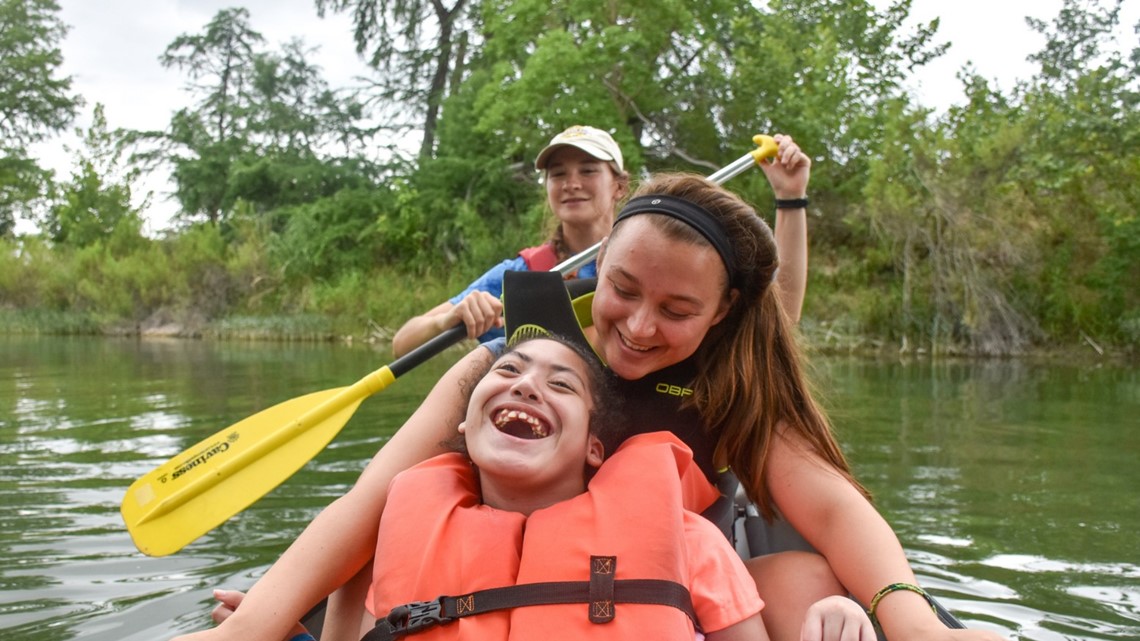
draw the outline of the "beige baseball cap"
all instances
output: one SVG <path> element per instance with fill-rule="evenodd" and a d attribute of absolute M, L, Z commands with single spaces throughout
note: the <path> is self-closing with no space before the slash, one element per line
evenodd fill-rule
<path fill-rule="evenodd" d="M 540 152 L 535 161 L 535 167 L 539 170 L 544 170 L 551 155 L 558 149 L 565 146 L 573 146 L 600 160 L 611 162 L 615 164 L 619 172 L 624 172 L 623 156 L 619 147 L 610 134 L 600 129 L 588 126 L 577 125 L 569 128 L 555 136 L 545 148 Z"/>

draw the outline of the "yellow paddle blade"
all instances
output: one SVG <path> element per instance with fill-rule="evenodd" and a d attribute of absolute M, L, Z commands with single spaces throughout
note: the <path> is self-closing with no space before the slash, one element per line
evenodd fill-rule
<path fill-rule="evenodd" d="M 162 556 L 174 553 L 253 503 L 292 475 L 325 447 L 339 432 L 365 398 L 385 387 L 395 379 L 386 366 L 351 386 L 322 391 L 289 400 L 255 414 L 207 438 L 135 481 L 128 489 L 121 505 L 122 516 L 137 548 L 147 555 Z"/>

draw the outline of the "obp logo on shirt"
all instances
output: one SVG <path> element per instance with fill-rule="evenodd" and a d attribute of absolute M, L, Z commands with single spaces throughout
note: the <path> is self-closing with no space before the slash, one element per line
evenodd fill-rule
<path fill-rule="evenodd" d="M 657 383 L 655 389 L 656 392 L 662 394 L 683 398 L 692 395 L 693 391 L 691 388 L 683 387 L 667 383 Z"/>

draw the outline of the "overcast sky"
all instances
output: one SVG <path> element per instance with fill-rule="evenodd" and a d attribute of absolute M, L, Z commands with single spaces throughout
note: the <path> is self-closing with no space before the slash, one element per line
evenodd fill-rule
<path fill-rule="evenodd" d="M 250 11 L 250 27 L 264 35 L 271 50 L 293 38 L 301 38 L 309 47 L 320 47 L 310 60 L 321 67 L 325 78 L 332 87 L 348 86 L 354 77 L 367 75 L 367 70 L 354 51 L 350 18 L 341 14 L 318 19 L 312 0 L 59 0 L 62 20 L 72 28 L 62 44 L 64 59 L 62 74 L 73 76 L 73 88 L 88 103 L 76 124 L 87 127 L 94 104 L 103 103 L 110 128 L 164 129 L 173 111 L 185 105 L 184 80 L 176 70 L 162 69 L 157 58 L 174 38 L 184 33 L 197 34 L 220 9 L 242 5 Z M 1010 89 L 1016 79 L 1032 77 L 1034 69 L 1024 58 L 1042 47 L 1043 40 L 1025 25 L 1026 14 L 1051 21 L 1062 5 L 1062 0 L 913 0 L 912 19 L 923 22 L 941 16 L 939 40 L 953 43 L 946 55 L 923 69 L 921 81 L 912 83 L 923 105 L 942 108 L 960 100 L 961 88 L 954 75 L 969 61 L 983 76 L 996 80 L 1001 88 Z M 44 166 L 56 169 L 63 178 L 69 174 L 72 162 L 62 149 L 63 138 L 36 148 Z M 1130 49 L 1136 41 L 1132 28 L 1140 17 L 1140 0 L 1126 0 L 1122 14 L 1122 48 Z M 164 226 L 171 207 L 160 192 L 152 201 L 152 231 Z M 163 179 L 153 179 L 146 187 L 161 192 L 167 190 Z M 876 5 L 885 6 L 890 0 L 875 0 Z"/>

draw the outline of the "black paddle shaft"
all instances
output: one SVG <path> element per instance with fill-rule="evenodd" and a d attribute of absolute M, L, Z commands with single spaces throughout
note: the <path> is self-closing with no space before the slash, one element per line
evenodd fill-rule
<path fill-rule="evenodd" d="M 466 327 L 462 324 L 458 324 L 426 342 L 410 352 L 391 363 L 389 369 L 394 377 L 397 378 L 437 355 L 452 346 L 460 342 L 466 335 Z"/>

